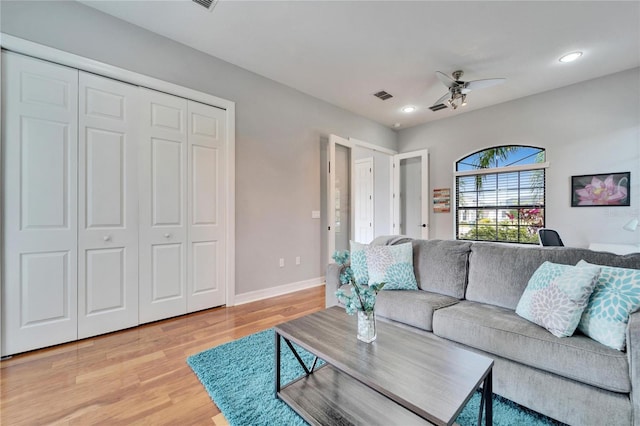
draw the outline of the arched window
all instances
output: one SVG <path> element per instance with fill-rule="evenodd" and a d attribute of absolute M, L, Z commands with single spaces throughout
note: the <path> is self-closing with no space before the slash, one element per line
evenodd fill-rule
<path fill-rule="evenodd" d="M 547 166 L 544 149 L 529 146 L 509 145 L 488 148 L 465 157 L 456 162 L 456 239 L 463 240 L 486 241 L 538 244 L 537 230 L 545 226 L 545 170 Z"/>

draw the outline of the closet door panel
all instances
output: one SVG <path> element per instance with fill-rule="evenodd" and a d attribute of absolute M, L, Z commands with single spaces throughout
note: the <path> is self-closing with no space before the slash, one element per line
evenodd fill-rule
<path fill-rule="evenodd" d="M 137 159 L 140 119 L 137 87 L 117 81 L 80 71 L 79 153 L 80 157 L 79 178 L 79 317 L 78 333 L 82 338 L 138 325 L 138 254 Z"/>
<path fill-rule="evenodd" d="M 186 213 L 187 191 L 187 100 L 147 89 L 140 89 L 143 102 L 143 134 L 140 149 L 140 323 L 148 322 L 179 315 L 186 313 L 187 301 L 186 295 L 187 275 L 186 259 L 187 255 L 187 236 Z"/>
<path fill-rule="evenodd" d="M 192 145 L 192 167 L 193 211 L 192 224 L 196 226 L 215 226 L 218 222 L 218 174 L 220 166 L 218 159 L 219 154 L 219 150 L 215 148 Z"/>
<path fill-rule="evenodd" d="M 23 136 L 20 142 L 21 158 L 21 220 L 23 229 L 69 229 L 69 185 L 70 171 L 67 162 L 69 155 L 69 143 L 70 131 L 68 123 L 63 123 L 30 117 L 21 117 L 21 132 Z"/>
<path fill-rule="evenodd" d="M 69 321 L 72 316 L 72 309 L 75 310 L 75 306 L 69 306 L 68 299 L 68 289 L 70 259 L 68 251 L 29 253 L 22 255 L 20 264 L 21 314 L 21 323 L 27 327 L 42 325 L 63 321 Z"/>
<path fill-rule="evenodd" d="M 85 276 L 86 294 L 86 312 L 87 316 L 91 316 L 116 310 L 122 310 L 125 306 L 126 288 L 127 283 L 126 276 L 126 264 L 125 259 L 127 254 L 124 248 L 116 248 L 114 249 L 93 249 L 85 251 L 86 258 L 85 261 L 86 272 Z"/>
<path fill-rule="evenodd" d="M 188 312 L 195 311 L 225 304 L 225 221 L 226 201 L 224 197 L 226 190 L 225 152 L 226 140 L 225 111 L 211 106 L 189 101 L 188 107 L 189 119 L 189 167 L 189 243 Z"/>
<path fill-rule="evenodd" d="M 9 52 L 2 52 L 2 154 L 4 258 L 2 299 L 3 310 L 2 355 L 13 354 L 77 339 L 77 119 L 78 71 L 69 68 Z"/>
<path fill-rule="evenodd" d="M 218 249 L 218 242 L 214 241 L 208 241 L 204 242 L 196 242 L 191 244 L 192 250 L 192 268 L 193 278 L 191 290 L 192 298 L 197 296 L 216 291 L 219 289 L 220 283 L 218 276 L 218 272 L 219 266 L 217 260 L 219 256 Z M 214 306 L 206 306 L 210 303 L 206 303 L 201 309 Z M 211 297 L 211 304 L 216 303 Z M 192 303 L 192 310 L 198 310 L 193 308 Z M 223 300 L 221 304 L 225 304 Z"/>
<path fill-rule="evenodd" d="M 86 128 L 85 146 L 86 198 L 85 203 L 86 229 L 105 228 L 122 228 L 126 227 L 125 218 L 125 206 L 126 188 L 124 188 L 126 174 L 124 169 L 126 152 L 125 151 L 126 137 L 124 133 L 109 131 L 102 129 Z"/>
<path fill-rule="evenodd" d="M 152 301 L 156 303 L 164 301 L 180 299 L 184 298 L 184 276 L 183 272 L 184 258 L 184 253 L 183 244 L 162 244 L 152 246 Z"/>
<path fill-rule="evenodd" d="M 156 227 L 169 226 L 183 227 L 183 204 L 184 196 L 183 192 L 184 182 L 184 142 L 151 138 L 151 170 L 152 200 L 151 204 L 152 212 L 152 226 Z"/>

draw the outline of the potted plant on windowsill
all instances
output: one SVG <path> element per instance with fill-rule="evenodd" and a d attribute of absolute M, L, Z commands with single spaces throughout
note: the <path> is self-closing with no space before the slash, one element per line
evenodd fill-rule
<path fill-rule="evenodd" d="M 358 323 L 357 339 L 369 343 L 375 340 L 377 336 L 376 330 L 375 311 L 376 296 L 383 287 L 385 283 L 367 285 L 356 282 L 353 272 L 349 264 L 350 251 L 336 251 L 332 257 L 336 263 L 343 267 L 340 276 L 340 280 L 342 284 L 351 286 L 351 293 L 347 294 L 342 288 L 337 290 L 335 293 L 339 301 L 345 305 L 346 313 L 350 315 L 357 313 Z"/>

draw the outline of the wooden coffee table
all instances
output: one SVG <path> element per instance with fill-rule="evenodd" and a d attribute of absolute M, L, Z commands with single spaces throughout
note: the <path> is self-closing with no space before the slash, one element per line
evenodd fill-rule
<path fill-rule="evenodd" d="M 478 421 L 482 421 L 483 407 L 487 426 L 492 424 L 492 359 L 457 347 L 433 336 L 419 334 L 383 321 L 377 321 L 377 339 L 369 345 L 356 339 L 356 317 L 346 315 L 343 308 L 334 307 L 275 326 L 276 352 L 276 394 L 312 425 L 344 425 L 357 424 L 380 425 L 403 425 L 422 424 L 451 425 L 479 386 L 483 384 L 483 402 L 480 406 Z M 306 372 L 302 377 L 284 386 L 280 385 L 280 350 L 282 340 L 289 346 Z M 305 365 L 294 349 L 293 342 L 327 363 L 319 368 L 315 362 L 310 366 Z"/>

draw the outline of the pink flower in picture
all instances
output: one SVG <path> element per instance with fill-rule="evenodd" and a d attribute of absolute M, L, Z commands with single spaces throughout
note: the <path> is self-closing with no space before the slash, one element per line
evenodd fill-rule
<path fill-rule="evenodd" d="M 621 204 L 627 197 L 627 188 L 620 183 L 624 178 L 616 183 L 615 184 L 613 175 L 609 175 L 604 181 L 594 176 L 589 184 L 585 185 L 584 188 L 574 190 L 579 198 L 578 205 L 584 206 L 593 205 L 616 205 Z"/>

